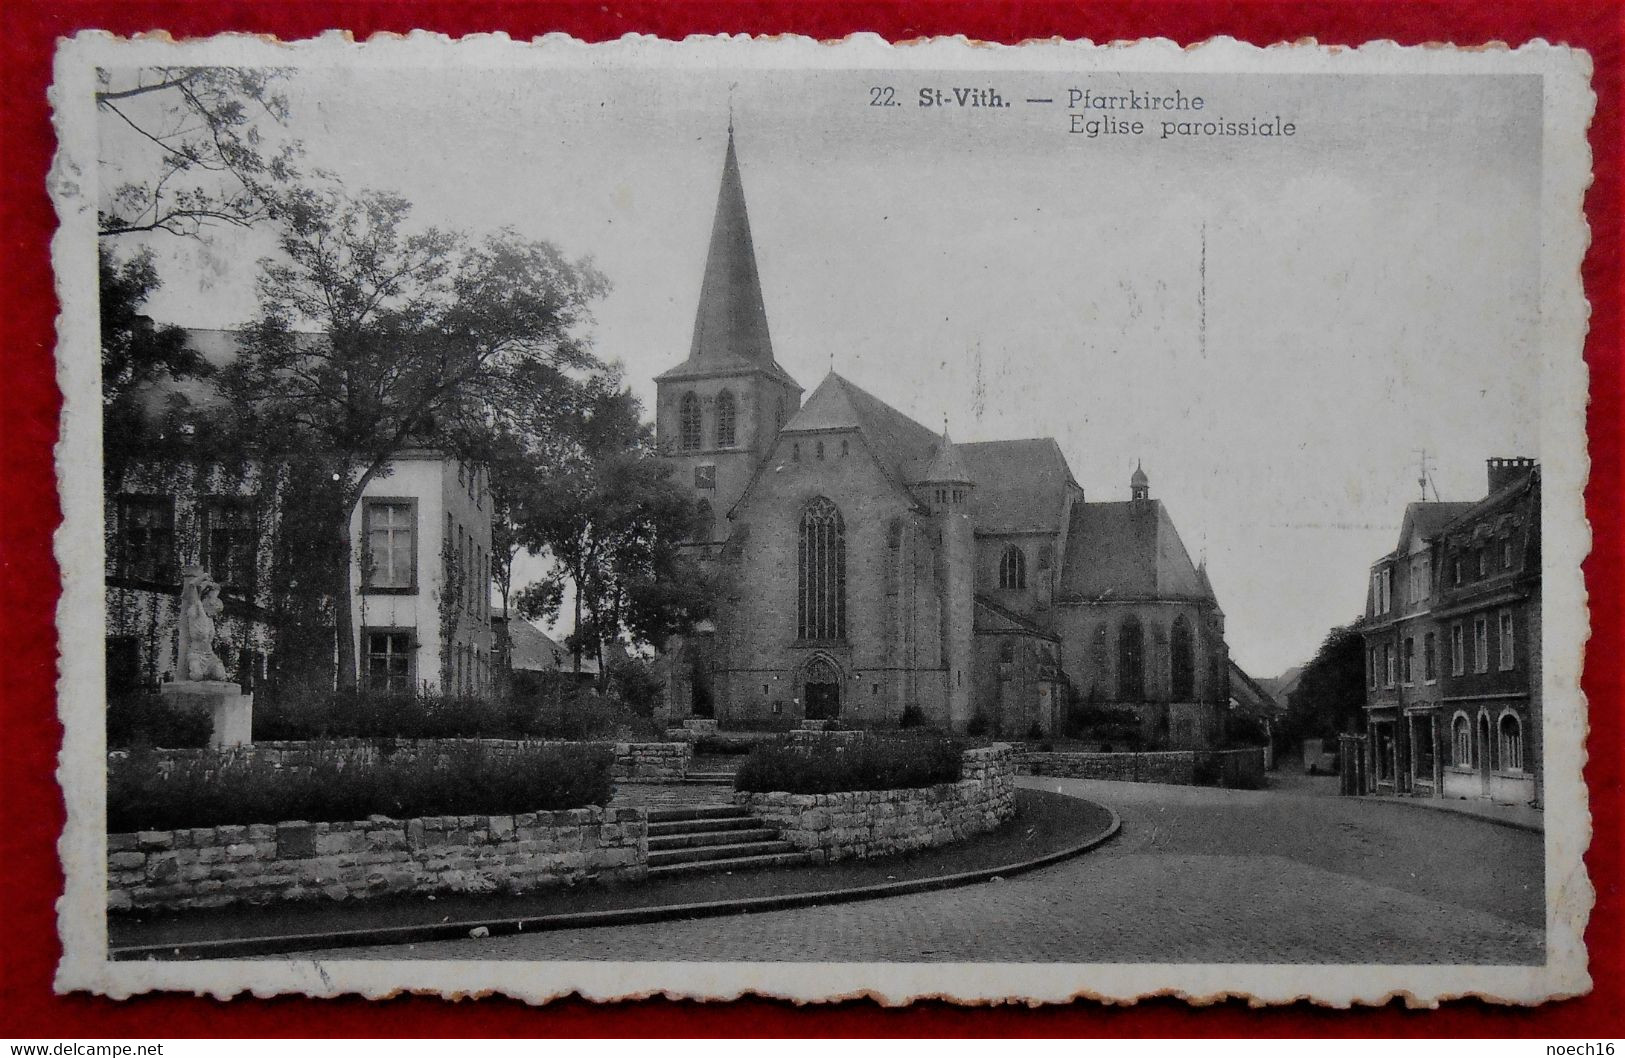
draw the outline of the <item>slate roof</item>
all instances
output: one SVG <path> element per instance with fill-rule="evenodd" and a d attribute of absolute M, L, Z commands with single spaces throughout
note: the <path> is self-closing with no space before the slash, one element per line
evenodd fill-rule
<path fill-rule="evenodd" d="M 920 473 L 918 480 L 922 482 L 943 483 L 974 483 L 974 479 L 961 458 L 958 445 L 954 444 L 945 429 L 929 464 L 924 471 Z"/>
<path fill-rule="evenodd" d="M 1074 503 L 1061 582 L 1061 594 L 1085 602 L 1139 599 L 1178 599 L 1216 601 L 1205 577 L 1195 568 L 1163 504 L 1154 498 L 1139 501 Z"/>
<path fill-rule="evenodd" d="M 1059 636 L 1018 613 L 1000 605 L 984 595 L 975 595 L 974 630 L 978 632 L 1020 632 L 1059 642 Z"/>
<path fill-rule="evenodd" d="M 712 374 L 760 371 L 795 383 L 774 359 L 770 335 L 732 129 L 730 128 L 712 231 L 688 360 L 657 377 L 658 382 Z"/>
<path fill-rule="evenodd" d="M 513 669 L 525 671 L 556 671 L 570 666 L 570 655 L 567 651 L 532 622 L 524 620 L 509 621 L 508 631 Z"/>
<path fill-rule="evenodd" d="M 788 434 L 856 428 L 889 476 L 900 486 L 919 480 L 939 447 L 940 439 L 933 431 L 875 397 L 831 370 L 780 432 Z"/>
<path fill-rule="evenodd" d="M 1285 705 L 1231 660 L 1229 665 L 1231 697 L 1242 711 L 1265 718 L 1275 718 L 1286 711 Z"/>
<path fill-rule="evenodd" d="M 1077 488 L 1069 467 L 1057 443 L 1051 438 L 1028 439 L 957 444 L 961 458 L 970 471 L 975 486 L 970 499 L 973 523 L 977 532 L 1060 531 L 1068 487 Z"/>
<path fill-rule="evenodd" d="M 1473 501 L 1460 502 L 1414 501 L 1407 505 L 1403 518 L 1399 538 L 1393 555 L 1405 551 L 1412 535 L 1419 535 L 1424 539 L 1430 539 L 1438 534 L 1444 527 L 1475 506 Z"/>

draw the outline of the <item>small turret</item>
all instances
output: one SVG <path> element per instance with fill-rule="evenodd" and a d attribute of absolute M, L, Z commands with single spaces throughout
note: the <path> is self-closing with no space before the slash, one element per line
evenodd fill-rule
<path fill-rule="evenodd" d="M 1135 501 L 1149 500 L 1149 480 L 1143 469 L 1142 465 L 1137 460 L 1137 467 L 1131 478 L 1131 499 Z"/>
<path fill-rule="evenodd" d="M 952 442 L 945 425 L 942 438 L 929 464 L 917 481 L 926 503 L 935 511 L 956 507 L 963 507 L 968 499 L 969 490 L 975 486 L 972 477 L 960 458 L 957 446 Z"/>

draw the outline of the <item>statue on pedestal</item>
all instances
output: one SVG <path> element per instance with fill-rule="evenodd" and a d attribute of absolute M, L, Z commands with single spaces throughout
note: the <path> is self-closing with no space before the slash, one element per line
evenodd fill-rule
<path fill-rule="evenodd" d="M 228 679 L 226 668 L 214 651 L 215 619 L 223 610 L 219 586 L 201 566 L 189 566 L 184 569 L 178 632 L 180 660 L 178 678 L 185 681 L 224 681 Z"/>
<path fill-rule="evenodd" d="M 252 694 L 244 694 L 240 686 L 230 680 L 225 666 L 214 651 L 215 619 L 224 609 L 219 586 L 202 566 L 189 566 L 184 569 L 177 634 L 178 658 L 176 679 L 161 685 L 160 693 L 176 706 L 206 711 L 212 718 L 211 746 L 219 750 L 252 743 Z"/>

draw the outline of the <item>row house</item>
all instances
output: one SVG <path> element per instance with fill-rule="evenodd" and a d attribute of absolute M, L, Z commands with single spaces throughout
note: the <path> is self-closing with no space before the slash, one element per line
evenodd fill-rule
<path fill-rule="evenodd" d="M 292 496 L 308 486 L 289 467 L 247 460 L 225 463 L 209 458 L 183 422 L 161 451 L 130 452 L 109 472 L 104 488 L 106 679 L 109 696 L 154 688 L 177 677 L 180 588 L 184 569 L 202 566 L 220 586 L 224 612 L 217 621 L 216 653 L 247 693 L 269 677 L 332 685 L 335 657 L 330 600 L 298 587 L 297 526 L 283 520 Z M 361 686 L 379 690 L 478 694 L 490 687 L 494 641 L 490 611 L 491 501 L 487 471 L 432 449 L 407 449 L 369 482 L 350 520 L 353 642 Z M 188 340 L 211 362 L 220 367 L 236 353 L 233 332 L 192 331 Z M 218 400 L 199 379 L 178 386 L 156 387 L 143 401 L 151 412 L 163 407 L 171 389 L 181 388 L 196 407 Z M 278 567 L 285 583 L 273 590 Z"/>
<path fill-rule="evenodd" d="M 1488 493 L 1478 502 L 1417 502 L 1407 506 L 1397 548 L 1372 566 L 1366 613 L 1359 627 L 1364 639 L 1369 774 L 1377 791 L 1410 796 L 1487 799 L 1505 803 L 1539 803 L 1542 794 L 1541 743 L 1540 471 L 1532 458 L 1497 458 L 1488 460 Z"/>

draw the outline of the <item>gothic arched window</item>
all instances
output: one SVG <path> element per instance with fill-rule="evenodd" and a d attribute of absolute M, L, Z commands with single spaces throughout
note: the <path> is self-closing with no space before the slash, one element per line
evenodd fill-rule
<path fill-rule="evenodd" d="M 1004 589 L 1024 589 L 1026 585 L 1026 564 L 1024 552 L 1016 545 L 1008 545 L 1001 555 L 999 570 L 999 588 Z"/>
<path fill-rule="evenodd" d="M 716 402 L 716 446 L 720 448 L 733 447 L 736 442 L 736 422 L 737 414 L 735 398 L 730 390 L 723 390 L 719 395 Z"/>
<path fill-rule="evenodd" d="M 798 638 L 805 640 L 843 640 L 845 633 L 845 560 L 844 525 L 840 512 L 830 500 L 820 497 L 810 502 L 802 513 L 799 530 L 798 567 Z"/>
<path fill-rule="evenodd" d="M 1126 701 L 1138 701 L 1144 699 L 1144 633 L 1140 621 L 1133 615 L 1126 616 L 1119 628 L 1118 641 L 1118 699 Z"/>
<path fill-rule="evenodd" d="M 1176 701 L 1194 701 L 1195 664 L 1193 638 L 1190 623 L 1185 615 L 1181 614 L 1174 620 L 1171 636 L 1171 698 Z"/>
<path fill-rule="evenodd" d="M 679 416 L 680 448 L 684 450 L 699 450 L 702 445 L 702 414 L 700 400 L 694 392 L 687 392 L 681 399 Z"/>

